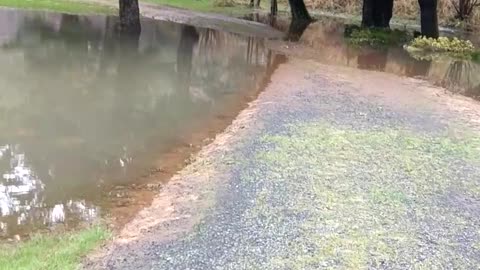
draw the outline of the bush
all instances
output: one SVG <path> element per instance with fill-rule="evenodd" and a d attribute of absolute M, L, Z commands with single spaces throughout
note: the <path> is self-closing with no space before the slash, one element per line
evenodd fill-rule
<path fill-rule="evenodd" d="M 468 40 L 461 40 L 455 37 L 451 39 L 447 37 L 441 37 L 437 39 L 431 38 L 427 38 L 422 36 L 414 39 L 408 46 L 414 49 L 425 51 L 436 52 L 446 52 L 466 54 L 470 54 L 474 52 L 475 48 L 472 43 Z"/>
<path fill-rule="evenodd" d="M 430 59 L 439 57 L 446 54 L 455 58 L 470 59 L 474 60 L 480 58 L 480 53 L 469 40 L 462 40 L 455 37 L 453 38 L 441 37 L 437 39 L 422 37 L 417 37 L 404 47 L 413 57 L 423 59 Z"/>

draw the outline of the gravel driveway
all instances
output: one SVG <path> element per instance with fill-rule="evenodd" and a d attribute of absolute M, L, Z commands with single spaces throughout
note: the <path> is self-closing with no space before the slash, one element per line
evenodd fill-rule
<path fill-rule="evenodd" d="M 270 84 L 251 107 L 242 113 L 237 121 L 169 184 L 150 208 L 145 210 L 97 259 L 86 264 L 85 268 L 110 269 L 426 269 L 479 269 L 480 263 L 480 104 L 466 98 L 446 95 L 443 91 L 418 80 L 402 78 L 388 74 L 325 66 L 308 61 L 290 60 L 277 69 Z"/>

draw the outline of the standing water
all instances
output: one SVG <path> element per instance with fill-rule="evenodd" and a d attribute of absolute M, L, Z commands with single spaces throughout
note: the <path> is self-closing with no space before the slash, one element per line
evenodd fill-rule
<path fill-rule="evenodd" d="M 480 100 L 480 63 L 466 59 L 456 59 L 446 55 L 420 59 L 413 57 L 399 45 L 375 48 L 367 46 L 357 46 L 350 44 L 344 36 L 346 21 L 342 19 L 329 17 L 319 17 L 318 21 L 308 26 L 301 35 L 299 43 L 289 44 L 296 49 L 290 51 L 286 50 L 284 44 L 280 42 L 274 42 L 271 47 L 279 51 L 285 51 L 291 55 L 302 58 L 312 59 L 328 65 L 338 65 L 361 69 L 392 73 L 397 75 L 424 79 L 435 85 L 440 86 L 451 92 L 460 94 Z M 476 47 L 480 46 L 480 39 L 476 36 L 460 33 L 442 33 L 442 35 L 453 36 L 471 40 Z M 289 30 L 289 22 L 285 20 L 277 20 L 275 26 L 285 32 Z M 251 16 L 246 18 L 268 23 L 268 18 Z M 395 89 L 386 89 L 386 91 L 395 91 Z"/>
<path fill-rule="evenodd" d="M 233 100 L 246 102 L 269 73 L 271 55 L 263 45 L 264 40 L 176 24 L 146 20 L 142 22 L 142 33 L 138 39 L 127 42 L 116 37 L 117 17 L 83 16 L 10 10 L 0 10 L 0 175 L 0 238 L 8 238 L 58 226 L 72 226 L 81 222 L 90 221 L 105 213 L 109 206 L 107 197 L 119 186 L 129 183 L 155 168 L 159 170 L 158 160 L 162 153 L 171 152 L 175 146 L 184 143 L 184 138 L 202 129 L 210 119 L 222 117 L 228 111 Z"/>

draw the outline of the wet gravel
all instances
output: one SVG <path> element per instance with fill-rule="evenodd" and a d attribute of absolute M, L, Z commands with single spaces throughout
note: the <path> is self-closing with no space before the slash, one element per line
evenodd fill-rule
<path fill-rule="evenodd" d="M 290 127 L 314 123 L 325 123 L 329 126 L 353 132 L 367 132 L 380 130 L 407 131 L 413 134 L 434 138 L 446 136 L 453 127 L 469 121 L 460 115 L 439 106 L 434 102 L 429 106 L 417 107 L 416 103 L 405 101 L 404 106 L 392 106 L 396 101 L 381 95 L 363 94 L 353 78 L 349 81 L 344 78 L 338 80 L 328 68 L 311 64 L 313 68 L 302 70 L 303 63 L 294 61 L 280 67 L 274 76 L 273 81 L 259 98 L 254 118 L 246 128 L 246 132 L 225 155 L 234 162 L 223 167 L 221 175 L 227 181 L 216 188 L 215 204 L 207 210 L 205 215 L 193 230 L 173 240 L 165 241 L 149 236 L 115 248 L 103 259 L 101 268 L 110 269 L 315 269 L 332 268 L 355 269 L 363 268 L 378 269 L 407 269 L 425 267 L 429 269 L 472 269 L 480 266 L 480 199 L 477 193 L 466 194 L 460 183 L 478 183 L 480 171 L 475 162 L 466 161 L 460 158 L 442 157 L 453 169 L 440 175 L 458 181 L 458 189 L 455 184 L 449 186 L 448 191 L 428 196 L 428 203 L 422 203 L 423 196 L 410 196 L 405 203 L 408 229 L 416 232 L 411 246 L 386 252 L 385 258 L 375 255 L 377 242 L 370 242 L 365 260 L 354 260 L 346 256 L 339 250 L 326 257 L 314 257 L 322 252 L 321 247 L 330 243 L 309 239 L 309 235 L 319 235 L 347 234 L 354 224 L 339 224 L 335 229 L 325 225 L 326 220 L 314 208 L 319 206 L 314 204 L 317 195 L 301 186 L 301 182 L 309 182 L 317 170 L 323 170 L 308 161 L 297 171 L 274 166 L 257 158 L 260 154 L 276 152 L 276 145 L 264 138 L 278 136 L 295 139 L 296 131 Z M 388 159 L 378 165 L 355 163 L 357 167 L 344 174 L 355 180 L 349 188 L 362 191 L 380 180 L 372 179 L 371 168 L 388 168 Z M 387 176 L 407 185 L 411 181 L 406 173 L 391 171 Z M 294 211 L 299 200 L 309 201 L 310 196 L 312 201 L 311 209 Z M 421 217 L 422 207 L 428 207 L 436 213 Z M 392 88 L 405 80 L 392 76 Z M 302 159 L 302 151 L 288 153 L 290 157 Z M 443 212 L 445 217 L 444 223 L 432 219 L 440 217 Z M 417 97 L 414 93 L 404 93 L 414 101 Z M 396 244 L 390 239 L 384 242 L 395 248 Z M 371 76 L 372 82 L 379 74 L 363 73 Z M 382 224 L 389 233 L 396 230 Z M 340 250 L 346 246 L 340 241 L 337 246 Z M 300 183 L 300 187 L 290 185 L 292 181 Z M 308 260 L 296 260 L 301 256 L 307 256 Z M 413 83 L 402 87 L 409 88 L 415 87 Z M 162 231 L 161 226 L 150 231 Z M 364 221 L 360 212 L 357 220 Z M 337 191 L 342 187 L 331 187 Z M 310 227 L 304 229 L 307 221 Z M 311 223 L 312 217 L 318 222 Z M 258 204 L 263 197 L 265 202 Z"/>

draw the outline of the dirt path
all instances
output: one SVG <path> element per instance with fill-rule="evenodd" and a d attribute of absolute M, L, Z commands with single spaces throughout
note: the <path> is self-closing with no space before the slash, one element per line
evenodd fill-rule
<path fill-rule="evenodd" d="M 319 269 L 323 268 L 348 269 L 476 269 L 480 264 L 480 121 L 480 105 L 466 98 L 446 96 L 443 91 L 418 80 L 402 78 L 389 74 L 326 66 L 304 60 L 291 60 L 279 67 L 272 77 L 272 82 L 254 103 L 222 134 L 199 154 L 196 161 L 179 173 L 161 192 L 151 207 L 144 210 L 104 251 L 85 265 L 89 269 Z"/>

